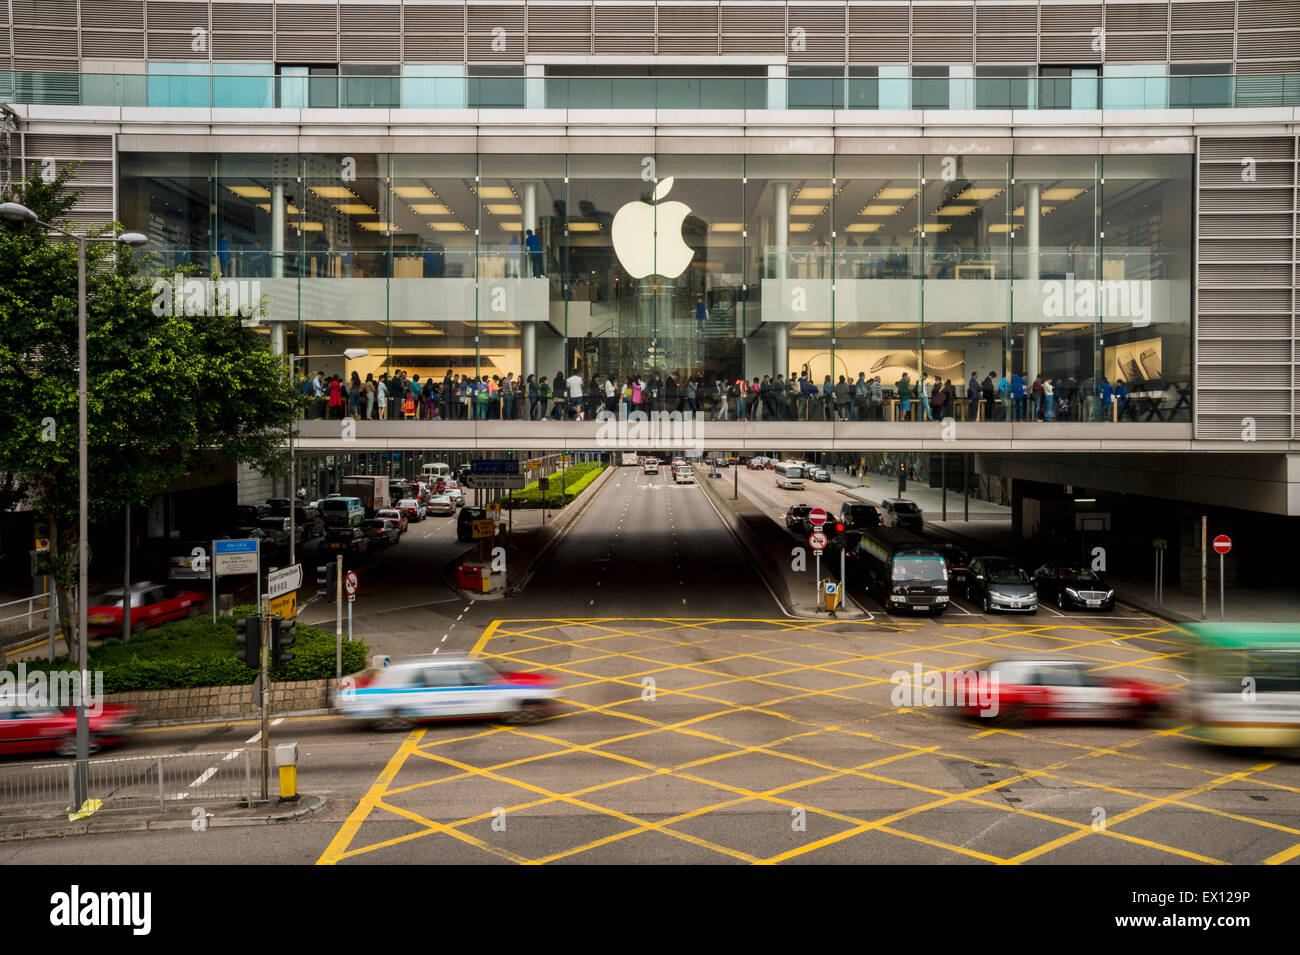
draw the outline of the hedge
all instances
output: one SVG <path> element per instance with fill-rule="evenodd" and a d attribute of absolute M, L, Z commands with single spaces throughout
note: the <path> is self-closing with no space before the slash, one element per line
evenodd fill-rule
<path fill-rule="evenodd" d="M 542 493 L 537 482 L 530 483 L 521 490 L 512 492 L 511 498 L 514 509 L 540 509 L 544 506 L 548 509 L 556 509 L 571 502 L 588 486 L 596 479 L 607 465 L 598 463 L 573 464 L 564 475 L 564 499 L 561 503 L 560 482 L 560 474 L 549 476 L 544 505 Z"/>
<path fill-rule="evenodd" d="M 257 670 L 238 661 L 234 617 L 219 617 L 216 623 L 202 616 L 169 623 L 133 637 L 128 644 L 113 638 L 87 649 L 88 670 L 104 672 L 104 693 L 182 688 L 249 685 L 257 676 Z M 319 628 L 299 624 L 291 651 L 296 656 L 283 667 L 271 669 L 272 681 L 296 681 L 334 678 L 335 672 L 336 636 Z M 365 668 L 371 651 L 362 640 L 343 643 L 343 673 L 353 673 Z M 26 661 L 27 672 L 76 669 L 75 661 L 66 654 L 54 661 Z M 7 670 L 17 673 L 17 664 L 8 665 Z"/>

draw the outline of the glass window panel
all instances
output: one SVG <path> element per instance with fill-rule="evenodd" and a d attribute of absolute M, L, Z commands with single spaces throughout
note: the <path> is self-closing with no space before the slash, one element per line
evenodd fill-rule
<path fill-rule="evenodd" d="M 270 63 L 212 63 L 213 78 L 212 83 L 213 106 L 220 108 L 268 108 L 274 105 L 274 65 Z"/>
<path fill-rule="evenodd" d="M 1165 108 L 1168 101 L 1168 90 L 1165 75 L 1166 68 L 1164 63 L 1108 64 L 1103 82 L 1102 104 L 1108 109 L 1152 109 Z"/>

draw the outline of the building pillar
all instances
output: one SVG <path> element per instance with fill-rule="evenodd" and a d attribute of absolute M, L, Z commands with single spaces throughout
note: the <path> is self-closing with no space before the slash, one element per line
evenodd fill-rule
<path fill-rule="evenodd" d="M 286 200 L 285 185 L 281 182 L 277 182 L 272 185 L 271 206 L 271 276 L 280 279 L 285 273 L 284 260 L 285 249 L 284 249 L 286 226 Z"/>
<path fill-rule="evenodd" d="M 536 235 L 538 230 L 537 189 L 538 183 L 531 181 L 523 182 L 522 211 L 523 209 L 522 224 L 525 230 L 532 229 Z"/>
<path fill-rule="evenodd" d="M 522 322 L 521 326 L 522 338 L 521 363 L 521 375 L 526 382 L 528 376 L 536 374 L 537 348 L 537 322 Z"/>
<path fill-rule="evenodd" d="M 1025 209 L 1025 247 L 1027 256 L 1025 276 L 1028 280 L 1037 281 L 1041 274 L 1040 263 L 1041 183 L 1026 184 Z M 1025 372 L 1030 386 L 1040 372 L 1041 325 L 1034 321 L 1026 325 L 1025 346 Z"/>
<path fill-rule="evenodd" d="M 786 279 L 788 272 L 789 218 L 789 184 L 784 182 L 773 183 L 774 229 L 774 247 L 776 254 L 774 277 L 778 279 Z"/>
<path fill-rule="evenodd" d="M 270 323 L 270 334 L 272 350 L 275 355 L 285 355 L 287 351 L 287 330 L 284 322 L 274 321 Z"/>
<path fill-rule="evenodd" d="M 772 357 L 773 367 L 772 374 L 774 379 L 777 374 L 785 374 L 791 371 L 788 365 L 789 348 L 788 341 L 788 324 L 783 322 L 774 322 L 772 326 Z"/>

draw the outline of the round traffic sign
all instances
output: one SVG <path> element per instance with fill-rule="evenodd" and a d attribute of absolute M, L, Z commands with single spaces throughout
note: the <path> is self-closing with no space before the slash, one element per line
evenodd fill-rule
<path fill-rule="evenodd" d="M 808 514 L 809 523 L 814 527 L 821 527 L 827 521 L 828 516 L 825 510 L 819 507 L 814 507 Z"/>
<path fill-rule="evenodd" d="M 827 546 L 828 540 L 826 536 L 823 532 L 817 531 L 810 534 L 808 539 L 810 547 L 818 551 L 822 550 Z"/>
<path fill-rule="evenodd" d="M 1214 539 L 1213 544 L 1214 550 L 1221 555 L 1226 555 L 1231 549 L 1232 544 L 1230 538 L 1225 535 L 1219 535 Z"/>
<path fill-rule="evenodd" d="M 345 591 L 350 597 L 356 594 L 358 587 L 358 578 L 356 572 L 350 571 L 346 574 L 344 582 Z"/>

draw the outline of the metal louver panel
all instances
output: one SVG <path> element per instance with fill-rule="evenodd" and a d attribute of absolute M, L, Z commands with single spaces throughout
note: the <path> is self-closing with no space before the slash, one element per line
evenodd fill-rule
<path fill-rule="evenodd" d="M 595 53 L 600 54 L 626 53 L 633 54 L 643 54 L 648 50 L 654 48 L 655 39 L 653 34 L 644 36 L 626 35 L 604 35 L 598 34 L 594 39 Z M 784 50 L 782 45 L 779 49 Z"/>
<path fill-rule="evenodd" d="M 81 195 L 66 219 L 78 226 L 86 225 L 95 226 L 110 224 L 114 216 L 115 197 L 113 136 L 108 135 L 27 134 L 23 137 L 22 150 L 25 169 L 31 170 L 32 164 L 52 157 L 60 169 L 75 161 L 79 163 L 71 187 L 80 190 Z"/>
<path fill-rule="evenodd" d="M 801 52 L 789 52 L 790 62 L 805 63 L 844 63 L 846 39 L 842 33 L 837 36 L 809 33 L 805 39 L 805 49 Z"/>
<path fill-rule="evenodd" d="M 1040 39 L 1040 58 L 1042 63 L 1097 63 L 1101 61 L 1101 54 L 1093 49 L 1093 36 L 1086 35 L 1043 35 Z"/>
<path fill-rule="evenodd" d="M 1275 0 L 1238 0 L 1238 28 L 1242 30 L 1255 29 L 1300 27 L 1300 7 L 1293 3 L 1280 3 Z"/>
<path fill-rule="evenodd" d="M 1169 36 L 1163 32 L 1158 34 L 1107 34 L 1105 46 L 1105 54 L 1107 62 L 1139 62 L 1164 61 L 1168 54 Z"/>
<path fill-rule="evenodd" d="M 400 31 L 401 8 L 396 3 L 382 4 L 344 4 L 340 5 L 340 26 L 344 34 L 354 31 L 374 34 L 379 33 L 396 33 Z"/>
<path fill-rule="evenodd" d="M 1034 35 L 1023 36 L 1007 35 L 989 35 L 979 34 L 975 41 L 975 57 L 978 62 L 1001 63 L 1012 61 L 1031 62 L 1037 59 L 1038 51 L 1038 38 Z"/>
<path fill-rule="evenodd" d="M 724 42 L 730 34 L 784 34 L 786 13 L 784 5 L 724 3 L 720 6 L 721 28 Z"/>
<path fill-rule="evenodd" d="M 45 56 L 67 56 L 76 57 L 78 53 L 78 36 L 76 31 L 56 30 L 39 27 L 31 27 L 16 26 L 13 28 L 15 48 L 30 53 Z"/>
<path fill-rule="evenodd" d="M 673 35 L 660 35 L 658 39 L 658 52 L 668 54 L 704 54 L 709 53 L 716 54 L 718 50 L 719 38 L 716 34 L 686 35 L 681 34 Z"/>
<path fill-rule="evenodd" d="M 547 6 L 534 6 L 530 8 L 528 22 L 530 41 L 535 34 L 589 34 L 591 30 L 591 8 L 587 6 L 569 5 Z"/>
<path fill-rule="evenodd" d="M 1256 75 L 1247 80 L 1239 78 L 1236 85 L 1238 106 L 1245 107 L 1254 105 L 1275 106 L 1284 92 L 1289 93 L 1292 88 L 1288 77 L 1281 75 L 1300 72 L 1300 59 L 1247 60 L 1239 57 L 1236 64 L 1237 74 L 1251 74 Z M 1256 93 L 1263 97 L 1264 102 L 1252 102 L 1251 96 Z"/>
<path fill-rule="evenodd" d="M 1268 32 L 1243 32 L 1238 37 L 1238 57 L 1270 57 L 1293 56 L 1300 50 L 1300 30 L 1280 30 Z"/>
<path fill-rule="evenodd" d="M 300 34 L 278 32 L 276 55 L 278 60 L 286 62 L 315 60 L 326 62 L 338 60 L 338 34 Z"/>
<path fill-rule="evenodd" d="M 504 49 L 494 49 L 494 45 L 500 47 L 496 37 L 489 35 L 470 35 L 467 40 L 468 60 L 475 62 L 514 62 L 523 60 L 525 54 L 523 33 L 519 32 L 506 32 Z"/>
<path fill-rule="evenodd" d="M 1105 26 L 1108 34 L 1126 32 L 1167 31 L 1169 11 L 1166 3 L 1149 3 L 1121 4 L 1111 3 L 1107 5 Z"/>
<path fill-rule="evenodd" d="M 276 33 L 281 35 L 286 32 L 335 32 L 338 28 L 338 7 L 331 3 L 298 4 L 276 3 Z"/>
<path fill-rule="evenodd" d="M 744 35 L 732 35 L 724 32 L 722 38 L 722 53 L 766 53 L 779 54 L 785 51 L 785 39 L 779 35 L 766 36 Z"/>
<path fill-rule="evenodd" d="M 192 2 L 158 2 L 150 0 L 145 7 L 150 31 L 183 31 L 188 34 L 192 29 L 199 28 L 207 29 L 209 25 L 208 4 Z"/>
<path fill-rule="evenodd" d="M 508 34 L 522 38 L 525 27 L 525 7 L 521 4 L 510 5 L 502 4 L 472 4 L 467 7 L 469 33 L 490 35 L 499 28 Z"/>
<path fill-rule="evenodd" d="M 1182 31 L 1231 30 L 1235 28 L 1234 4 L 1229 0 L 1225 2 L 1173 3 L 1171 13 L 1173 31 Z"/>
<path fill-rule="evenodd" d="M 79 60 L 75 58 L 69 59 L 43 58 L 20 56 L 13 56 L 13 69 L 20 71 L 79 74 L 80 66 Z M 51 84 L 50 80 L 46 77 L 45 94 L 49 98 L 55 95 L 56 91 Z M 74 96 L 66 105 L 75 105 L 78 101 Z"/>
<path fill-rule="evenodd" d="M 848 23 L 850 32 L 856 34 L 908 34 L 910 30 L 910 11 L 906 5 L 877 6 L 851 5 L 848 9 Z"/>
<path fill-rule="evenodd" d="M 970 34 L 974 28 L 974 16 L 973 7 L 960 5 L 945 5 L 941 6 L 914 6 L 912 16 L 912 32 L 916 34 Z"/>
<path fill-rule="evenodd" d="M 447 34 L 462 32 L 465 28 L 466 9 L 463 5 L 453 4 L 408 6 L 404 9 L 404 31 L 408 36 L 413 33 L 424 33 Z"/>
<path fill-rule="evenodd" d="M 1239 438 L 1252 432 L 1256 440 L 1295 438 L 1297 434 L 1297 349 L 1300 330 L 1297 326 L 1295 285 L 1297 256 L 1296 241 L 1297 159 L 1300 142 L 1291 137 L 1202 138 L 1199 142 L 1196 208 L 1196 360 L 1195 433 L 1198 438 Z"/>
<path fill-rule="evenodd" d="M 1212 34 L 1173 34 L 1171 40 L 1171 59 L 1186 61 L 1213 60 L 1232 60 L 1234 48 L 1234 33 L 1214 33 Z"/>
<path fill-rule="evenodd" d="M 944 64 L 970 62 L 973 55 L 973 44 L 972 37 L 968 35 L 939 36 L 935 35 L 918 35 L 913 37 L 912 58 L 914 62 Z"/>
<path fill-rule="evenodd" d="M 595 7 L 595 28 L 598 33 L 629 34 L 653 34 L 655 30 L 655 11 L 653 5 L 619 6 L 598 3 Z"/>
<path fill-rule="evenodd" d="M 1036 34 L 1038 30 L 1038 13 L 1036 5 L 1005 5 L 989 4 L 978 6 L 976 10 L 976 29 L 979 34 L 994 33 L 1025 33 Z"/>
<path fill-rule="evenodd" d="M 845 31 L 845 8 L 841 6 L 788 6 L 788 29 L 802 28 L 809 34 L 837 34 L 842 36 Z"/>
<path fill-rule="evenodd" d="M 190 33 L 166 33 L 149 31 L 147 35 L 147 55 L 150 59 L 161 60 L 209 60 L 209 53 L 206 49 L 194 50 L 194 36 Z"/>
<path fill-rule="evenodd" d="M 1040 7 L 1041 29 L 1043 33 L 1091 33 L 1094 27 L 1102 27 L 1102 4 L 1077 4 L 1055 5 L 1044 4 Z"/>
<path fill-rule="evenodd" d="M 344 32 L 341 36 L 341 59 L 355 61 L 397 62 L 400 57 L 400 38 L 396 35 L 378 35 L 356 34 Z"/>
<path fill-rule="evenodd" d="M 403 59 L 408 62 L 429 62 L 442 63 L 463 61 L 465 54 L 465 39 L 463 35 L 456 36 L 414 35 L 408 34 L 403 39 Z M 283 36 L 279 42 L 283 44 Z"/>
<path fill-rule="evenodd" d="M 904 36 L 853 36 L 849 38 L 849 57 L 851 61 L 873 64 L 907 62 L 909 58 L 910 37 Z"/>
<path fill-rule="evenodd" d="M 90 27 L 97 27 L 128 30 L 142 30 L 144 25 L 144 0 L 81 0 L 81 20 L 83 28 Z"/>
<path fill-rule="evenodd" d="M 32 25 L 52 27 L 76 28 L 78 23 L 78 6 L 76 0 L 10 0 L 12 8 L 13 20 L 14 25 Z"/>
<path fill-rule="evenodd" d="M 658 10 L 658 30 L 659 34 L 690 34 L 717 33 L 719 12 L 717 7 L 701 6 L 685 6 L 659 5 Z"/>
<path fill-rule="evenodd" d="M 212 23 L 214 31 L 245 32 L 266 31 L 269 39 L 272 28 L 272 17 L 273 9 L 271 3 L 229 2 L 212 2 Z"/>
<path fill-rule="evenodd" d="M 273 56 L 271 33 L 239 33 L 219 32 L 214 34 L 212 46 L 214 59 L 240 60 L 267 59 Z"/>
<path fill-rule="evenodd" d="M 590 54 L 591 38 L 589 34 L 567 36 L 559 35 L 537 35 L 531 32 L 528 41 L 528 53 L 560 53 Z"/>

